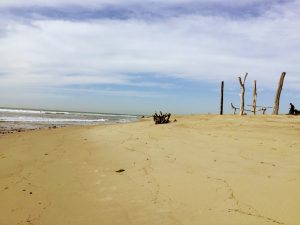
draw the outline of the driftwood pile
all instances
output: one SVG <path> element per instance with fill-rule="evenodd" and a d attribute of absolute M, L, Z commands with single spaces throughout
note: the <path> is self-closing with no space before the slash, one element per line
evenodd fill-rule
<path fill-rule="evenodd" d="M 163 114 L 160 110 L 160 114 L 155 113 L 153 116 L 153 121 L 154 119 L 155 124 L 165 124 L 170 122 L 171 113 L 169 113 Z"/>
<path fill-rule="evenodd" d="M 262 111 L 262 113 L 264 116 L 267 110 L 267 109 L 271 108 L 270 109 L 274 107 L 261 106 L 251 105 L 246 105 L 249 106 L 253 107 L 253 110 L 248 109 L 244 109 L 244 115 L 248 115 L 245 112 L 249 112 L 255 113 L 254 114 L 255 116 L 256 112 Z M 232 104 L 234 103 L 231 103 L 231 106 L 234 111 L 234 115 L 237 114 L 235 113 L 241 109 L 236 107 Z"/>

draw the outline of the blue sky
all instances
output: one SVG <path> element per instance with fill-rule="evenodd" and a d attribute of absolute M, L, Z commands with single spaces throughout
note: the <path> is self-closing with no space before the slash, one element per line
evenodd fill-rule
<path fill-rule="evenodd" d="M 0 5 L 0 94 L 0 106 L 108 112 L 123 113 L 150 113 L 161 110 L 177 113 L 217 113 L 219 109 L 219 97 L 220 81 L 225 80 L 225 113 L 231 113 L 230 102 L 239 105 L 239 85 L 237 77 L 249 73 L 246 85 L 246 101 L 250 104 L 254 79 L 258 81 L 258 104 L 272 106 L 278 82 L 281 72 L 287 71 L 282 97 L 281 112 L 287 112 L 289 102 L 294 102 L 300 109 L 300 30 L 300 1 L 284 0 L 226 0 L 146 0 L 142 1 L 130 0 L 126 1 L 116 0 L 26 0 L 1 0 Z"/>

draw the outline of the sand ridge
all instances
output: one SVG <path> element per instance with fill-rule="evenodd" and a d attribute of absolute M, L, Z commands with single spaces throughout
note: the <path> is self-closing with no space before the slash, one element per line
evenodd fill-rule
<path fill-rule="evenodd" d="M 77 127 L 25 132 L 0 136 L 0 225 L 29 224 L 57 225 L 102 224 L 122 225 L 127 224 L 168 224 L 172 225 L 181 224 L 191 225 L 202 224 L 208 225 L 219 224 L 288 224 L 292 225 L 300 223 L 300 143 L 300 118 L 291 116 L 226 116 L 203 115 L 201 116 L 176 116 L 178 122 L 165 125 L 155 125 L 149 118 L 137 123 L 103 126 Z M 116 172 L 121 169 L 125 171 Z"/>

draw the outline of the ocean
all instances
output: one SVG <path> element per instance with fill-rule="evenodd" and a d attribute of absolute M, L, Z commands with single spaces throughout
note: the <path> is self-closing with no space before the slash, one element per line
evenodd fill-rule
<path fill-rule="evenodd" d="M 19 109 L 5 108 L 0 108 L 0 132 L 3 133 L 19 131 L 27 130 L 31 130 L 45 128 L 53 128 L 66 126 L 71 125 L 92 125 L 107 124 L 128 123 L 136 121 L 141 117 L 137 115 L 128 115 L 99 113 L 81 112 L 58 111 L 46 110 Z"/>

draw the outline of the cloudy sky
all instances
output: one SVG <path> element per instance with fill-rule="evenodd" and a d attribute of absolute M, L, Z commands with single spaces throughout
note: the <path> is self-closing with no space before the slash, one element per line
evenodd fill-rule
<path fill-rule="evenodd" d="M 258 85 L 258 104 L 272 106 L 278 82 L 281 72 L 287 72 L 282 97 L 281 112 L 288 112 L 288 102 L 294 102 L 300 109 L 300 0 L 120 0 L 0 0 L 0 107 L 15 107 L 38 108 L 125 113 L 151 113 L 159 109 L 175 113 L 218 113 L 220 81 L 225 80 L 225 112 L 230 113 L 230 101 L 239 106 L 239 85 L 237 77 L 249 73 L 246 85 L 246 103 L 251 104 L 253 82 L 256 78 Z"/>

